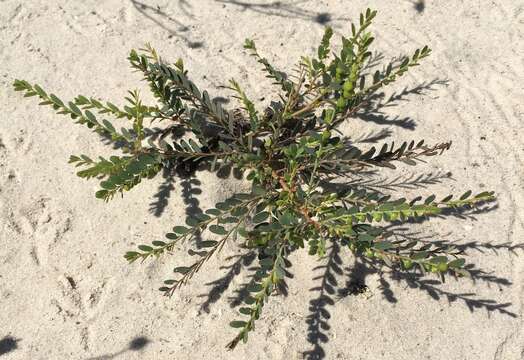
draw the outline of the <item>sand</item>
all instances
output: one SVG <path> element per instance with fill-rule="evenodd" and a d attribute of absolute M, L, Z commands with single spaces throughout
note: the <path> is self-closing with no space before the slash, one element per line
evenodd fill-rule
<path fill-rule="evenodd" d="M 524 252 L 517 249 L 524 241 L 524 143 L 522 139 L 524 108 L 524 3 L 515 0 L 445 2 L 441 1 L 270 1 L 198 0 L 118 1 L 0 0 L 0 216 L 0 359 L 7 359 L 456 359 L 524 359 Z M 238 261 L 239 252 L 232 243 L 189 283 L 169 300 L 156 290 L 174 266 L 189 263 L 188 244 L 178 247 L 174 256 L 129 266 L 123 258 L 124 251 L 162 237 L 171 227 L 182 222 L 186 213 L 207 208 L 245 186 L 244 182 L 218 178 L 203 171 L 194 179 L 168 182 L 161 176 L 106 204 L 94 197 L 98 182 L 79 179 L 67 161 L 70 154 L 107 155 L 114 151 L 89 131 L 12 91 L 14 78 L 27 79 L 69 100 L 77 95 L 96 96 L 122 105 L 127 88 L 147 91 L 138 74 L 131 73 L 126 58 L 128 51 L 150 41 L 166 59 L 183 58 L 193 80 L 216 96 L 229 95 L 220 86 L 234 76 L 254 99 L 265 97 L 274 90 L 242 47 L 244 37 L 254 37 L 261 52 L 282 69 L 290 69 L 302 54 L 312 54 L 327 23 L 339 34 L 349 33 L 348 20 L 370 5 L 380 10 L 373 28 L 377 35 L 376 48 L 388 59 L 429 43 L 434 54 L 387 93 L 424 85 L 364 121 L 356 119 L 344 129 L 356 137 L 382 130 L 395 139 L 425 139 L 430 143 L 453 140 L 452 150 L 417 168 L 401 167 L 397 173 L 385 172 L 384 177 L 392 180 L 395 174 L 438 174 L 436 184 L 405 192 L 422 195 L 460 193 L 466 190 L 494 190 L 498 195 L 497 207 L 464 218 L 434 219 L 412 228 L 429 235 L 429 240 L 450 240 L 466 246 L 470 262 L 484 271 L 474 281 L 449 279 L 442 285 L 433 277 L 409 279 L 363 267 L 344 250 L 322 261 L 301 252 L 291 257 L 293 278 L 288 281 L 288 295 L 272 297 L 248 344 L 228 353 L 224 346 L 236 334 L 227 324 L 236 317 L 236 290 L 248 279 L 250 263 Z M 325 287 L 331 273 L 337 284 L 332 295 Z"/>

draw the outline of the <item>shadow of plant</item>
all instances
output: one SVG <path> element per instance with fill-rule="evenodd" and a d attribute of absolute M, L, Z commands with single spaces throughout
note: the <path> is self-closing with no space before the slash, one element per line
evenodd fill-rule
<path fill-rule="evenodd" d="M 202 193 L 202 190 L 200 188 L 201 182 L 197 179 L 192 176 L 188 176 L 181 181 L 180 185 L 182 189 L 182 195 L 183 201 L 186 206 L 185 210 L 186 218 L 198 217 L 198 215 L 203 213 L 203 211 L 200 207 L 200 201 L 194 196 Z M 201 247 L 200 245 L 202 241 L 201 233 L 199 231 L 194 238 L 197 249 Z"/>
<path fill-rule="evenodd" d="M 135 338 L 131 340 L 127 347 L 117 352 L 87 359 L 85 360 L 108 360 L 116 358 L 127 353 L 131 351 L 136 352 L 143 350 L 151 341 L 150 339 L 146 337 L 141 336 Z"/>
<path fill-rule="evenodd" d="M 174 36 L 184 41 L 189 48 L 194 49 L 203 47 L 204 43 L 201 41 L 195 41 L 185 34 L 190 32 L 190 28 L 175 17 L 170 15 L 166 12 L 158 5 L 155 7 L 148 5 L 136 0 L 130 0 L 135 9 L 142 15 L 156 24 L 163 29 L 169 32 L 169 38 Z M 186 0 L 179 1 L 179 6 L 186 15 L 190 15 L 189 10 L 191 6 Z M 176 29 L 171 27 L 176 25 Z"/>
<path fill-rule="evenodd" d="M 255 282 L 256 277 L 256 273 L 259 268 L 258 266 L 252 266 L 248 268 L 246 267 L 251 265 L 256 258 L 256 255 L 253 259 L 249 259 L 249 261 L 244 267 L 248 271 L 248 275 L 243 283 L 235 289 L 233 295 L 228 297 L 231 309 L 235 307 L 240 306 L 249 295 L 250 293 L 249 289 L 251 285 Z M 286 280 L 282 280 L 281 282 L 275 290 L 276 295 L 288 296 L 288 286 Z M 285 262 L 286 269 L 284 269 L 285 274 L 285 278 L 292 278 L 295 276 L 288 270 L 292 265 L 288 260 L 284 260 Z M 289 252 L 293 251 L 290 248 Z"/>
<path fill-rule="evenodd" d="M 325 357 L 325 351 L 321 344 L 328 343 L 328 337 L 325 332 L 330 329 L 329 320 L 331 316 L 329 312 L 326 308 L 334 305 L 333 295 L 335 295 L 338 284 L 335 274 L 342 275 L 342 260 L 339 253 L 341 248 L 338 243 L 333 242 L 327 256 L 326 264 L 314 268 L 314 271 L 320 270 L 322 272 L 320 276 L 315 277 L 314 280 L 320 280 L 320 285 L 309 290 L 313 292 L 318 292 L 318 296 L 310 301 L 309 308 L 309 314 L 306 320 L 308 327 L 307 341 L 314 346 L 312 349 L 303 353 L 304 357 L 308 359 L 321 359 Z"/>
<path fill-rule="evenodd" d="M 459 301 L 463 302 L 472 313 L 475 309 L 484 309 L 489 312 L 497 312 L 512 317 L 518 316 L 508 309 L 513 303 L 499 303 L 495 300 L 476 297 L 476 293 L 471 292 L 465 293 L 456 293 L 440 288 L 445 283 L 441 279 L 429 278 L 424 274 L 412 272 L 401 272 L 394 269 L 386 269 L 377 262 L 369 261 L 365 259 L 356 259 L 352 267 L 347 269 L 349 274 L 347 283 L 354 283 L 365 284 L 366 277 L 373 274 L 377 274 L 380 278 L 380 290 L 384 298 L 389 302 L 396 303 L 397 299 L 394 295 L 391 287 L 390 282 L 403 283 L 410 288 L 424 291 L 434 300 L 439 301 L 445 297 L 450 305 L 452 302 Z M 470 272 L 472 281 L 477 282 L 484 282 L 497 285 L 500 287 L 504 286 L 508 287 L 512 285 L 512 282 L 505 278 L 499 277 L 494 274 L 485 272 L 470 265 L 465 268 Z M 474 248 L 478 250 L 485 245 L 472 242 L 461 246 L 463 248 Z M 348 296 L 343 290 L 339 292 L 341 297 Z M 515 248 L 523 248 L 519 246 Z"/>
<path fill-rule="evenodd" d="M 314 12 L 300 7 L 299 5 L 309 2 L 311 0 L 291 1 L 273 1 L 268 3 L 233 0 L 214 0 L 217 2 L 236 6 L 241 8 L 242 12 L 248 10 L 265 15 L 306 20 L 314 22 L 318 24 L 325 25 L 334 20 L 335 20 L 330 13 L 324 12 Z"/>
<path fill-rule="evenodd" d="M 159 187 L 155 195 L 153 196 L 156 200 L 150 203 L 150 211 L 154 216 L 159 217 L 161 216 L 167 207 L 171 193 L 175 188 L 173 184 L 173 178 L 171 175 L 172 170 L 168 167 L 164 167 L 162 175 L 164 181 Z"/>
<path fill-rule="evenodd" d="M 0 356 L 16 350 L 18 347 L 17 343 L 21 340 L 17 339 L 11 336 L 6 336 L 0 340 Z"/>
<path fill-rule="evenodd" d="M 419 13 L 425 12 L 424 11 L 426 6 L 425 1 L 426 0 L 410 0 L 410 1 L 413 5 L 414 9 Z"/>
<path fill-rule="evenodd" d="M 378 275 L 380 284 L 378 288 L 384 299 L 392 304 L 398 302 L 397 296 L 394 292 L 391 283 L 403 284 L 412 289 L 419 289 L 436 301 L 447 300 L 448 304 L 456 302 L 464 304 L 472 312 L 483 309 L 489 313 L 496 312 L 513 318 L 518 316 L 510 310 L 511 302 L 499 303 L 495 300 L 487 298 L 480 298 L 473 292 L 454 292 L 444 288 L 444 279 L 436 278 L 414 271 L 407 272 L 388 267 L 378 260 L 371 260 L 361 257 L 353 257 L 353 263 L 342 270 L 341 247 L 334 241 L 327 255 L 323 260 L 324 264 L 314 269 L 323 273 L 313 279 L 318 280 L 320 285 L 310 290 L 318 292 L 318 296 L 310 301 L 309 314 L 306 320 L 308 327 L 307 341 L 312 345 L 312 349 L 303 353 L 304 357 L 310 359 L 324 359 L 326 355 L 323 345 L 328 342 L 327 333 L 330 329 L 329 321 L 331 317 L 328 306 L 334 306 L 335 302 L 348 296 L 368 293 L 367 278 L 372 275 Z M 509 243 L 497 244 L 483 243 L 476 241 L 471 241 L 464 243 L 458 243 L 441 240 L 432 240 L 436 235 L 422 235 L 417 232 L 407 232 L 407 228 L 392 225 L 387 228 L 393 232 L 395 237 L 405 241 L 417 241 L 439 247 L 453 246 L 461 253 L 476 251 L 483 253 L 489 251 L 498 254 L 498 249 L 514 253 L 518 250 L 524 250 L 524 244 L 513 245 Z M 501 289 L 513 285 L 510 280 L 482 270 L 470 265 L 465 267 L 469 271 L 472 282 L 481 282 L 496 285 Z M 340 286 L 338 278 L 342 275 L 345 279 L 344 285 Z"/>
<path fill-rule="evenodd" d="M 377 177 L 374 172 L 369 174 L 364 178 L 358 178 L 356 177 L 343 184 L 326 181 L 321 183 L 320 186 L 326 191 L 336 192 L 338 191 L 357 190 L 362 189 L 383 194 L 387 191 L 393 192 L 396 191 L 410 189 L 425 188 L 430 185 L 441 183 L 447 180 L 453 180 L 451 173 L 438 171 L 437 172 L 422 174 L 410 173 L 396 176 L 392 178 L 384 177 Z"/>
<path fill-rule="evenodd" d="M 250 251 L 245 254 L 232 256 L 225 259 L 226 262 L 235 259 L 231 264 L 219 267 L 220 270 L 227 270 L 227 272 L 221 277 L 211 282 L 204 284 L 211 287 L 208 293 L 197 296 L 200 297 L 206 297 L 206 300 L 201 305 L 200 310 L 209 313 L 211 304 L 217 302 L 222 296 L 236 276 L 240 275 L 241 271 L 251 266 L 256 258 L 256 252 Z M 239 305 L 244 297 L 248 294 L 247 289 L 244 291 L 239 291 L 240 299 L 235 299 L 230 303 Z"/>
<path fill-rule="evenodd" d="M 415 120 L 409 117 L 389 116 L 384 113 L 383 109 L 399 105 L 399 102 L 406 101 L 408 96 L 413 95 L 424 95 L 432 91 L 435 91 L 438 86 L 447 86 L 449 82 L 448 80 L 434 79 L 431 81 L 422 83 L 416 86 L 410 88 L 406 87 L 402 90 L 394 93 L 386 99 L 384 91 L 372 95 L 366 103 L 356 112 L 355 116 L 361 120 L 374 123 L 380 125 L 385 125 L 396 126 L 410 130 L 414 130 L 416 126 Z"/>

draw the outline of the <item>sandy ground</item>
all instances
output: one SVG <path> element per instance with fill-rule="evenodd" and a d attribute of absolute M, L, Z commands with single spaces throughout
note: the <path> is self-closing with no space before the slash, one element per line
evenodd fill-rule
<path fill-rule="evenodd" d="M 522 139 L 524 111 L 524 3 L 513 0 L 427 1 L 421 4 L 409 0 L 367 1 L 286 1 L 182 0 L 28 1 L 0 0 L 0 359 L 280 359 L 324 358 L 329 359 L 523 359 L 524 252 L 509 253 L 524 242 L 524 143 Z M 346 128 L 358 136 L 385 129 L 398 139 L 453 140 L 453 150 L 421 167 L 400 169 L 404 180 L 415 170 L 422 174 L 452 174 L 451 178 L 411 193 L 461 193 L 468 189 L 495 190 L 499 196 L 498 207 L 466 219 L 433 220 L 415 228 L 436 240 L 447 239 L 466 245 L 471 262 L 485 271 L 474 280 L 449 281 L 442 285 L 433 278 L 404 278 L 364 268 L 341 249 L 340 254 L 320 261 L 298 252 L 294 257 L 288 296 L 273 297 L 248 344 L 230 353 L 223 348 L 235 333 L 226 325 L 235 317 L 236 289 L 246 281 L 250 264 L 238 262 L 234 245 L 226 249 L 172 299 L 163 298 L 156 290 L 173 266 L 188 263 L 187 247 L 180 246 L 175 257 L 129 266 L 121 256 L 136 245 L 160 238 L 171 227 L 183 221 L 185 214 L 207 208 L 246 184 L 201 173 L 194 179 L 168 183 L 160 176 L 106 205 L 93 197 L 98 182 L 78 179 L 67 161 L 70 154 L 107 155 L 113 150 L 99 141 L 95 135 L 12 91 L 11 84 L 16 77 L 37 83 L 68 100 L 79 93 L 121 103 L 127 89 L 144 88 L 125 60 L 129 50 L 150 41 L 168 59 L 184 58 L 194 82 L 219 97 L 228 95 L 220 86 L 234 76 L 255 99 L 271 91 L 254 62 L 241 47 L 245 37 L 256 38 L 259 49 L 280 67 L 289 69 L 303 53 L 312 54 L 327 22 L 340 34 L 349 32 L 348 20 L 370 5 L 380 10 L 375 26 L 378 48 L 387 59 L 430 43 L 434 54 L 392 90 L 422 86 L 421 95 L 414 91 L 366 121 L 356 120 Z M 342 270 L 332 295 L 325 287 L 337 264 Z M 357 283 L 367 285 L 365 294 L 348 295 Z"/>

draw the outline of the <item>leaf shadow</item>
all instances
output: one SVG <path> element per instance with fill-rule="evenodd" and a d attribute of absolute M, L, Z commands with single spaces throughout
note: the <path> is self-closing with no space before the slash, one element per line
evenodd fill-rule
<path fill-rule="evenodd" d="M 426 3 L 425 0 L 408 0 L 413 6 L 414 9 L 420 14 L 424 12 L 426 7 Z"/>
<path fill-rule="evenodd" d="M 378 275 L 380 284 L 379 288 L 383 296 L 388 302 L 396 303 L 397 299 L 393 291 L 391 283 L 403 284 L 410 288 L 422 290 L 435 300 L 447 299 L 448 303 L 459 301 L 466 305 L 471 313 L 477 309 L 485 309 L 488 313 L 495 312 L 512 317 L 518 316 L 508 309 L 512 304 L 511 302 L 499 303 L 495 300 L 486 298 L 478 298 L 474 292 L 456 293 L 444 288 L 445 278 L 432 277 L 417 270 L 409 271 L 401 270 L 397 267 L 388 267 L 378 260 L 361 257 L 355 257 L 353 265 L 347 268 L 346 288 L 350 283 L 358 283 L 365 287 L 366 278 L 374 274 Z M 441 248 L 452 246 L 456 249 L 457 253 L 464 254 L 474 251 L 485 253 L 489 251 L 496 255 L 500 249 L 512 253 L 524 250 L 524 244 L 514 245 L 510 243 L 493 244 L 476 241 L 470 241 L 463 243 L 445 240 L 434 240 L 436 234 L 423 235 L 419 232 L 409 232 L 407 227 L 396 224 L 390 224 L 387 228 L 396 239 L 407 241 L 415 241 Z M 498 286 L 500 291 L 505 287 L 511 287 L 512 283 L 509 279 L 498 276 L 493 272 L 487 272 L 472 265 L 468 265 L 464 268 L 469 272 L 471 281 L 475 283 L 480 282 Z M 343 297 L 348 295 L 341 289 L 338 294 Z"/>
<path fill-rule="evenodd" d="M 241 11 L 252 11 L 263 15 L 297 19 L 313 22 L 322 25 L 326 25 L 334 20 L 349 20 L 346 18 L 336 18 L 331 14 L 327 12 L 317 12 L 305 9 L 299 5 L 312 1 L 310 0 L 282 1 L 260 2 L 252 2 L 236 0 L 215 0 L 216 2 L 224 4 L 233 5 L 241 8 Z"/>
<path fill-rule="evenodd" d="M 355 113 L 355 117 L 365 122 L 374 123 L 378 125 L 387 125 L 400 127 L 409 130 L 414 130 L 416 127 L 416 121 L 410 117 L 390 116 L 383 112 L 385 108 L 393 107 L 399 105 L 399 102 L 406 101 L 409 95 L 425 95 L 431 91 L 435 91 L 438 86 L 447 86 L 450 82 L 446 79 L 438 79 L 436 78 L 430 81 L 423 82 L 413 87 L 405 87 L 401 91 L 395 92 L 387 98 L 385 92 L 379 92 L 372 94 L 359 110 Z"/>
<path fill-rule="evenodd" d="M 454 302 L 461 302 L 468 307 L 470 312 L 482 309 L 486 310 L 488 313 L 495 312 L 515 318 L 518 315 L 508 309 L 513 304 L 510 302 L 500 303 L 493 299 L 478 297 L 475 292 L 469 292 L 457 293 L 443 288 L 444 282 L 438 277 L 430 278 L 425 274 L 418 272 L 404 272 L 397 269 L 384 268 L 383 264 L 363 258 L 358 258 L 355 262 L 352 267 L 346 269 L 348 272 L 347 286 L 355 283 L 365 287 L 366 278 L 371 275 L 378 274 L 380 284 L 379 289 L 384 299 L 391 303 L 395 303 L 398 301 L 390 282 L 395 282 L 399 284 L 403 284 L 412 289 L 418 289 L 424 292 L 435 301 L 447 300 L 449 305 Z M 498 276 L 492 273 L 488 273 L 476 268 L 470 266 L 465 268 L 470 272 L 472 282 L 483 282 L 497 285 L 502 292 L 502 287 L 509 287 L 513 284 L 509 279 Z M 347 296 L 347 292 L 340 289 L 339 294 L 341 298 Z"/>
<path fill-rule="evenodd" d="M 235 289 L 232 295 L 228 297 L 228 299 L 231 309 L 241 305 L 250 294 L 249 289 L 257 279 L 256 272 L 261 268 L 258 266 L 252 266 L 248 268 L 246 267 L 248 273 L 243 283 Z M 282 279 L 275 290 L 275 294 L 273 296 L 277 295 L 288 296 L 288 287 L 287 283 L 285 279 Z M 292 263 L 288 259 L 284 259 L 285 263 L 284 276 L 286 278 L 292 278 L 295 276 L 288 269 L 292 267 Z M 293 251 L 293 249 L 288 249 L 289 253 Z M 258 254 L 257 257 L 263 256 L 264 255 Z"/>
<path fill-rule="evenodd" d="M 333 297 L 338 286 L 336 275 L 342 275 L 342 260 L 340 256 L 340 246 L 337 242 L 333 242 L 325 259 L 325 265 L 316 266 L 313 271 L 320 271 L 320 275 L 312 279 L 315 280 L 320 280 L 320 284 L 309 291 L 318 293 L 317 297 L 311 300 L 309 304 L 309 314 L 306 319 L 306 324 L 308 325 L 307 336 L 307 341 L 312 345 L 312 349 L 303 353 L 303 357 L 307 359 L 323 359 L 326 355 L 323 345 L 329 341 L 327 332 L 330 328 L 329 322 L 331 315 L 327 309 L 328 306 L 334 306 L 334 302 Z"/>
<path fill-rule="evenodd" d="M 18 348 L 18 344 L 17 343 L 22 339 L 17 339 L 11 336 L 4 336 L 0 341 L 0 356 L 11 352 L 17 349 Z"/>
<path fill-rule="evenodd" d="M 184 41 L 189 48 L 194 49 L 200 48 L 204 46 L 203 41 L 196 41 L 185 34 L 190 32 L 190 28 L 175 17 L 170 15 L 166 12 L 158 5 L 155 7 L 145 4 L 137 0 L 130 0 L 134 8 L 141 14 L 169 33 L 169 38 L 176 37 Z M 187 15 L 191 6 L 187 1 L 183 0 L 179 3 L 180 9 Z M 177 26 L 176 30 L 171 26 Z"/>
<path fill-rule="evenodd" d="M 231 256 L 225 259 L 226 263 L 228 261 L 235 260 L 231 263 L 220 267 L 219 270 L 227 270 L 225 274 L 221 277 L 205 284 L 207 286 L 211 287 L 207 293 L 205 294 L 198 295 L 199 298 L 206 298 L 204 302 L 200 305 L 200 310 L 209 313 L 211 304 L 217 302 L 227 290 L 234 279 L 239 276 L 242 270 L 250 267 L 256 258 L 256 251 L 250 251 L 246 253 L 238 255 Z M 247 293 L 242 292 L 243 295 L 247 295 Z M 240 304 L 241 300 L 237 303 Z"/>
<path fill-rule="evenodd" d="M 167 166 L 163 168 L 162 173 L 163 181 L 161 185 L 159 185 L 157 192 L 153 196 L 156 200 L 150 203 L 149 211 L 156 217 L 160 217 L 164 212 L 167 207 L 172 192 L 175 188 L 173 184 L 174 180 L 172 174 L 172 170 Z"/>
<path fill-rule="evenodd" d="M 317 292 L 318 296 L 310 301 L 309 314 L 306 320 L 308 327 L 307 341 L 312 345 L 312 349 L 303 353 L 304 357 L 310 359 L 324 359 L 326 355 L 323 345 L 328 342 L 329 321 L 331 317 L 328 307 L 349 296 L 369 293 L 369 289 L 366 283 L 369 277 L 373 275 L 378 276 L 379 284 L 378 288 L 383 298 L 390 303 L 398 303 L 398 297 L 391 283 L 423 291 L 432 299 L 436 301 L 447 300 L 448 304 L 461 303 L 467 307 L 470 312 L 485 310 L 489 314 L 495 312 L 514 318 L 518 316 L 511 310 L 512 302 L 502 302 L 486 297 L 480 297 L 474 292 L 455 292 L 445 287 L 445 278 L 433 277 L 419 271 L 408 271 L 402 270 L 397 267 L 389 267 L 377 259 L 371 259 L 361 256 L 354 256 L 352 264 L 341 270 L 342 262 L 340 254 L 341 248 L 334 239 L 325 259 L 325 264 L 314 269 L 323 271 L 321 275 L 313 279 L 319 281 L 319 285 L 310 290 Z M 459 243 L 446 240 L 435 240 L 436 234 L 423 234 L 419 232 L 410 232 L 405 223 L 393 223 L 384 227 L 397 241 L 411 241 L 415 240 L 423 244 L 431 244 L 436 247 L 443 248 L 453 247 L 457 253 L 464 254 L 474 251 L 482 253 L 491 252 L 496 255 L 501 251 L 513 253 L 524 250 L 524 243 L 515 245 L 510 243 L 493 244 L 476 241 L 471 241 Z M 464 268 L 469 272 L 471 280 L 474 284 L 483 283 L 489 286 L 495 285 L 501 291 L 512 286 L 512 282 L 507 278 L 499 276 L 493 272 L 487 272 L 472 265 L 468 265 Z M 494 211 L 495 207 L 488 207 L 484 212 Z M 344 284 L 339 286 L 341 276 L 345 279 Z M 472 215 L 464 218 L 470 219 Z"/>
<path fill-rule="evenodd" d="M 190 176 L 183 177 L 180 184 L 182 191 L 181 193 L 183 201 L 186 207 L 185 209 L 186 219 L 194 217 L 198 217 L 198 215 L 203 214 L 203 210 L 201 209 L 199 199 L 195 196 L 203 193 L 200 187 L 201 181 L 196 178 L 192 175 L 188 175 Z M 194 236 L 195 246 L 200 250 L 202 241 L 201 233 L 199 230 Z"/>
<path fill-rule="evenodd" d="M 140 337 L 136 337 L 129 342 L 128 346 L 117 352 L 103 355 L 89 358 L 85 360 L 107 360 L 114 359 L 123 355 L 130 352 L 138 352 L 143 350 L 146 346 L 152 342 L 149 338 L 142 336 L 138 336 Z"/>
<path fill-rule="evenodd" d="M 411 173 L 402 174 L 397 176 L 389 177 L 380 177 L 373 173 L 365 174 L 365 177 L 355 177 L 345 183 L 337 183 L 326 180 L 320 182 L 320 186 L 324 191 L 335 192 L 357 191 L 362 189 L 371 192 L 382 194 L 403 190 L 423 188 L 427 188 L 428 186 L 454 180 L 450 172 L 437 171 L 423 174 Z M 450 215 L 450 212 L 445 212 L 446 215 Z"/>
<path fill-rule="evenodd" d="M 197 170 L 210 170 L 211 166 L 201 161 L 172 159 L 163 164 L 162 176 L 164 180 L 152 197 L 156 199 L 149 204 L 149 211 L 157 217 L 161 216 L 167 207 L 171 194 L 175 189 L 174 184 L 177 178 L 182 179 L 180 184 L 182 187 L 182 196 L 185 206 L 186 218 L 197 216 L 203 212 L 199 205 L 199 200 L 193 195 L 198 195 L 203 192 L 199 187 L 201 184 L 199 180 L 195 178 Z M 161 128 L 155 127 L 146 131 L 146 138 L 150 141 L 156 141 L 162 139 L 172 141 L 183 137 L 185 133 L 177 124 L 166 128 Z M 231 174 L 231 167 L 222 166 L 217 173 L 218 178 L 228 178 Z M 228 103 L 229 100 L 221 97 L 215 97 L 212 102 L 223 103 Z M 233 169 L 233 175 L 239 180 L 242 176 L 237 169 Z M 197 243 L 201 241 L 199 234 Z"/>

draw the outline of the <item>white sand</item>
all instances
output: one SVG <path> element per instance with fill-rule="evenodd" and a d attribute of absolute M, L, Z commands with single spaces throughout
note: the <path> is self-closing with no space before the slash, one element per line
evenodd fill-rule
<path fill-rule="evenodd" d="M 524 107 L 524 2 L 512 0 L 480 1 L 427 1 L 420 13 L 412 1 L 285 1 L 248 6 L 235 5 L 233 0 L 150 0 L 144 7 L 133 1 L 0 0 L 0 217 L 0 359 L 299 359 L 312 350 L 328 359 L 524 359 L 523 303 L 524 255 L 512 256 L 503 248 L 524 242 L 524 143 L 522 139 Z M 188 264 L 187 247 L 181 245 L 175 256 L 128 266 L 121 255 L 139 244 L 162 238 L 166 231 L 183 220 L 187 207 L 206 209 L 242 185 L 237 182 L 216 179 L 212 173 L 199 174 L 201 193 L 188 200 L 189 186 L 177 180 L 162 217 L 156 217 L 149 210 L 163 178 L 142 183 L 136 189 L 107 204 L 94 198 L 97 182 L 77 178 L 67 160 L 70 154 L 106 155 L 112 152 L 94 134 L 11 90 L 15 77 L 37 83 L 67 100 L 78 94 L 98 96 L 121 105 L 126 89 L 146 89 L 138 74 L 131 73 L 126 58 L 129 50 L 150 42 L 168 59 L 184 58 L 193 80 L 216 96 L 228 94 L 218 87 L 234 76 L 255 99 L 272 91 L 252 58 L 241 49 L 244 37 L 254 37 L 261 52 L 283 69 L 290 69 L 301 54 L 312 54 L 324 29 L 316 20 L 328 20 L 338 33 L 348 33 L 348 20 L 370 5 L 378 7 L 379 13 L 375 26 L 377 48 L 388 58 L 428 44 L 434 49 L 431 57 L 399 82 L 397 90 L 435 79 L 448 79 L 450 83 L 420 96 L 413 94 L 386 111 L 388 119 L 409 117 L 415 120 L 415 130 L 389 126 L 396 139 L 454 140 L 453 150 L 419 168 L 401 169 L 402 174 L 450 171 L 454 178 L 417 192 L 427 194 L 493 189 L 499 196 L 498 208 L 470 219 L 434 219 L 417 228 L 433 234 L 433 238 L 477 243 L 479 251 L 471 248 L 469 260 L 490 274 L 475 282 L 451 280 L 439 286 L 431 276 L 413 285 L 376 272 L 363 276 L 369 291 L 366 295 L 330 296 L 335 304 L 322 306 L 323 314 L 309 307 L 320 294 L 310 289 L 321 285 L 323 270 L 313 267 L 324 264 L 302 252 L 293 255 L 288 297 L 273 297 L 247 346 L 241 345 L 232 354 L 223 347 L 236 334 L 227 324 L 238 315 L 230 305 L 235 289 L 246 280 L 247 271 L 234 278 L 218 300 L 205 306 L 211 286 L 207 284 L 226 275 L 237 250 L 231 245 L 170 300 L 155 291 L 174 266 Z M 352 272 L 364 273 L 342 249 L 343 275 L 338 277 L 339 288 L 344 288 Z M 365 133 L 385 127 L 356 120 L 346 129 Z M 325 326 L 307 325 L 309 316 L 319 316 Z M 501 248 L 495 254 L 488 246 Z"/>

